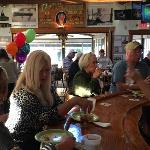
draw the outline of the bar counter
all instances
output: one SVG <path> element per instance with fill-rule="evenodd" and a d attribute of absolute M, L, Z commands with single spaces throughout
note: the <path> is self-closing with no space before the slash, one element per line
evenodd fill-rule
<path fill-rule="evenodd" d="M 140 97 L 135 99 L 135 102 L 133 96 L 130 92 L 126 93 L 109 94 L 110 95 L 104 96 L 96 96 L 95 98 L 97 99 L 94 113 L 98 116 L 101 122 L 107 122 L 111 123 L 111 127 L 103 128 L 92 123 L 88 123 L 84 128 L 81 122 L 74 122 L 74 121 L 70 123 L 69 131 L 73 133 L 76 139 L 76 141 L 81 142 L 81 139 L 84 134 L 91 133 L 95 133 L 101 135 L 102 139 L 101 144 L 102 150 L 150 150 L 149 146 L 144 140 L 140 133 L 138 126 L 138 122 L 140 118 L 142 111 L 142 106 L 145 105 L 149 105 L 149 101 L 144 97 Z M 56 124 L 52 127 L 52 125 L 50 128 L 64 128 L 64 122 L 61 124 Z"/>

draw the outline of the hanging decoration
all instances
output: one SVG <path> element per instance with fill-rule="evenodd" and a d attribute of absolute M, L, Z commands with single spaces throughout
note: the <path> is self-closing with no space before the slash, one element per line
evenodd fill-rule
<path fill-rule="evenodd" d="M 30 43 L 35 39 L 36 33 L 33 29 L 29 29 L 24 32 L 19 32 L 15 35 L 14 40 L 14 42 L 7 43 L 9 44 L 7 45 L 6 46 L 6 51 L 15 58 L 18 63 L 24 63 L 30 51 L 30 47 L 29 43 Z"/>

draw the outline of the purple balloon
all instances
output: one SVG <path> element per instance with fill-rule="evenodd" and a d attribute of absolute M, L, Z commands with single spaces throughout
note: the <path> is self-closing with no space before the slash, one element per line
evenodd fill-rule
<path fill-rule="evenodd" d="M 24 63 L 26 59 L 27 55 L 26 53 L 20 52 L 21 53 L 17 53 L 16 57 L 16 61 L 20 63 Z"/>

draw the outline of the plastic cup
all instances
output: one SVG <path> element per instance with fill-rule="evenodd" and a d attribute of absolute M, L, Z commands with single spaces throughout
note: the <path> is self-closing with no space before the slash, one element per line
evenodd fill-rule
<path fill-rule="evenodd" d="M 97 134 L 86 134 L 85 136 L 84 134 L 83 140 L 85 148 L 85 150 L 101 150 L 100 143 L 101 145 L 101 136 Z"/>

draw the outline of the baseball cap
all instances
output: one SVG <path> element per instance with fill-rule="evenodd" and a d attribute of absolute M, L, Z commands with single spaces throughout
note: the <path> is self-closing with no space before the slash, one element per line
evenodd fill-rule
<path fill-rule="evenodd" d="M 74 50 L 72 49 L 68 52 L 71 53 L 78 53 Z"/>
<path fill-rule="evenodd" d="M 135 41 L 131 42 L 130 42 L 126 44 L 125 49 L 126 50 L 134 50 L 138 47 L 142 48 L 141 44 L 139 42 Z"/>

